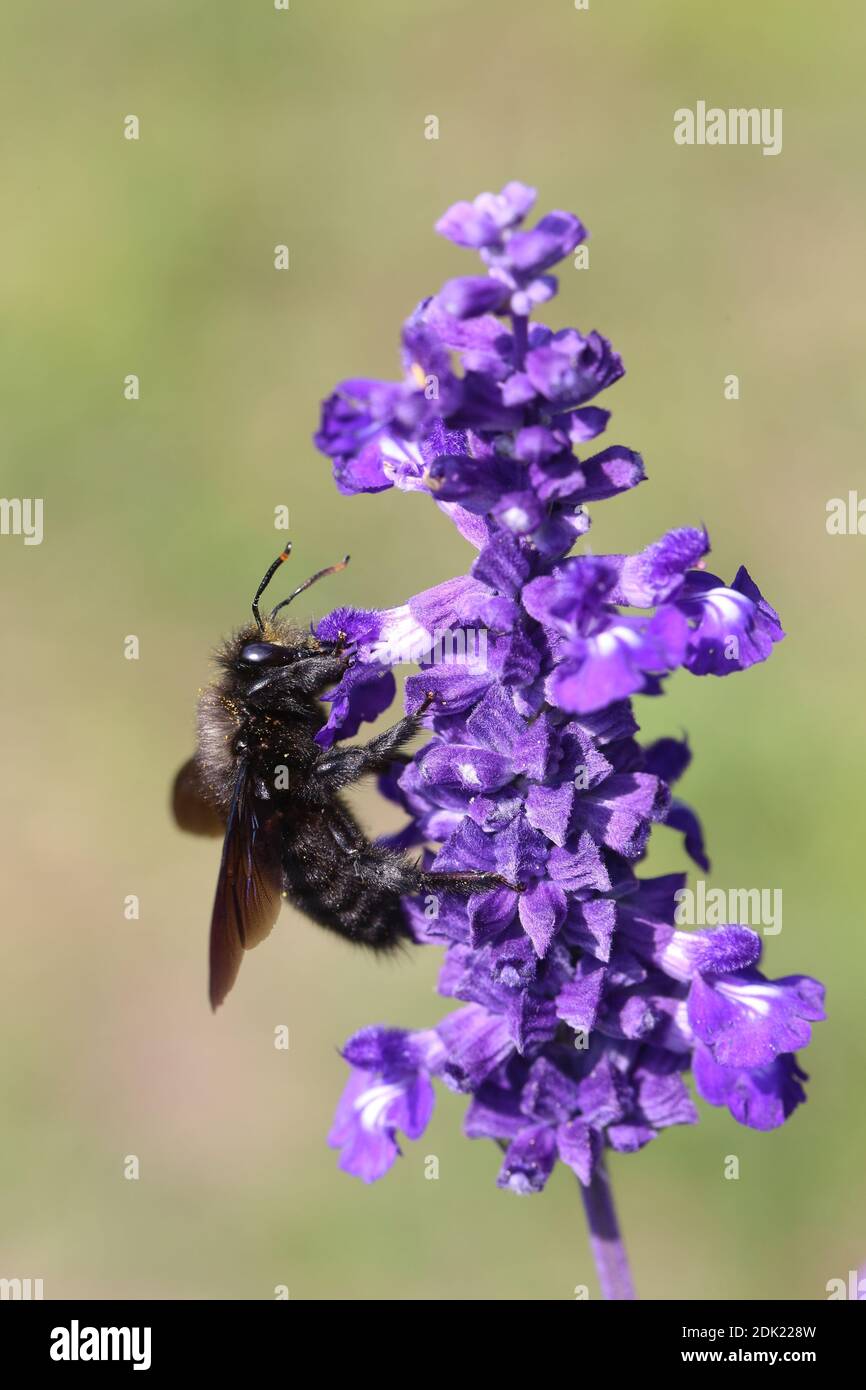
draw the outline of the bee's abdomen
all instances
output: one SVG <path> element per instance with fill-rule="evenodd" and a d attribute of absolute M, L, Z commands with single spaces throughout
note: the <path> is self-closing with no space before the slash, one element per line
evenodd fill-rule
<path fill-rule="evenodd" d="M 314 813 L 287 826 L 283 842 L 284 889 L 289 902 L 317 923 L 357 943 L 385 950 L 408 933 L 400 899 L 399 881 L 394 873 L 397 862 L 392 854 L 368 842 L 343 806 Z"/>

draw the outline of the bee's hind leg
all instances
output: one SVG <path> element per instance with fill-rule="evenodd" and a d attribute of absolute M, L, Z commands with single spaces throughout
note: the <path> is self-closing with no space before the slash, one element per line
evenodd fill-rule
<path fill-rule="evenodd" d="M 393 852 L 377 849 L 372 854 L 360 856 L 356 865 L 356 872 L 377 882 L 384 888 L 400 895 L 409 895 L 423 893 L 453 892 L 463 896 L 490 891 L 504 887 L 516 892 L 523 892 L 525 885 L 511 881 L 499 873 L 489 872 L 425 870 Z"/>
<path fill-rule="evenodd" d="M 484 892 L 503 887 L 519 893 L 525 891 L 525 884 L 513 882 L 501 874 L 493 872 L 453 871 L 425 871 L 413 868 L 412 873 L 419 887 L 403 891 L 421 891 L 434 892 L 438 890 L 449 891 L 467 895 Z"/>

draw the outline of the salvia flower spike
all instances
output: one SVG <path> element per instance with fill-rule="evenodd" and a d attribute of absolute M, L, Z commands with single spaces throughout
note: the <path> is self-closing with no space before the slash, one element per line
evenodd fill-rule
<path fill-rule="evenodd" d="M 780 1126 L 806 1096 L 795 1052 L 810 1043 L 811 1023 L 824 1017 L 822 985 L 805 975 L 769 980 L 760 971 L 761 937 L 743 924 L 680 931 L 675 910 L 687 876 L 639 877 L 652 825 L 672 827 L 697 865 L 708 868 L 700 822 L 675 791 L 691 755 L 681 739 L 640 743 L 631 696 L 660 694 L 669 672 L 725 676 L 765 660 L 784 635 L 778 616 L 743 566 L 729 583 L 706 568 L 709 539 L 703 527 L 672 530 L 636 554 L 569 554 L 591 524 L 587 507 L 643 483 L 644 461 L 632 448 L 598 444 L 610 414 L 594 401 L 624 373 L 621 359 L 601 333 L 549 329 L 530 315 L 558 292 L 552 269 L 588 236 L 577 216 L 556 210 L 525 230 L 536 190 L 516 182 L 448 209 L 436 231 L 481 256 L 483 273 L 451 279 L 403 324 L 401 380 L 344 380 L 324 403 L 316 445 L 331 458 L 337 487 L 346 494 L 397 488 L 428 493 L 477 552 L 469 571 L 382 613 L 340 609 L 318 624 L 320 636 L 348 633 L 355 660 L 334 692 L 322 743 L 350 736 L 395 698 L 394 665 L 419 659 L 423 669 L 405 682 L 408 713 L 435 691 L 427 746 L 381 779 L 381 790 L 409 815 L 396 846 L 420 846 L 433 869 L 495 871 L 520 888 L 405 902 L 415 941 L 445 947 L 438 991 L 460 1005 L 433 1027 L 415 1032 L 375 1025 L 351 1037 L 342 1052 L 352 1071 L 330 1137 L 343 1169 L 369 1182 L 384 1176 L 400 1152 L 398 1135 L 418 1139 L 432 1114 L 434 1078 L 469 1097 L 464 1133 L 496 1141 L 504 1152 L 497 1184 L 519 1194 L 540 1192 L 558 1161 L 572 1168 L 582 1186 L 604 1296 L 634 1297 L 604 1165 L 605 1149 L 635 1152 L 666 1127 L 699 1119 L 683 1076 L 691 1069 L 698 1095 L 755 1130 Z"/>

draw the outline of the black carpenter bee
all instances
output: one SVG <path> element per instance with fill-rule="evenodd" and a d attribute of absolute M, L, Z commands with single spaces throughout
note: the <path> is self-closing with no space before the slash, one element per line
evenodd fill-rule
<path fill-rule="evenodd" d="M 499 875 L 426 871 L 395 852 L 368 839 L 339 793 L 366 774 L 384 771 L 421 727 L 421 719 L 435 697 L 431 694 L 414 715 L 405 717 L 365 745 L 338 745 L 324 750 L 313 740 L 326 721 L 318 698 L 339 680 L 353 658 L 344 650 L 345 638 L 327 642 L 277 619 L 281 610 L 318 579 L 343 569 L 350 558 L 313 575 L 263 618 L 258 600 L 292 548 L 288 545 L 266 572 L 251 604 L 255 622 L 236 633 L 216 655 L 221 674 L 199 697 L 197 753 L 178 771 L 173 790 L 173 811 L 179 827 L 193 833 L 225 836 L 210 929 L 210 1003 L 214 1009 L 222 1003 L 237 977 L 244 951 L 257 945 L 271 932 L 284 897 L 320 925 L 381 952 L 410 936 L 400 895 L 447 890 L 466 895 L 508 883 Z"/>

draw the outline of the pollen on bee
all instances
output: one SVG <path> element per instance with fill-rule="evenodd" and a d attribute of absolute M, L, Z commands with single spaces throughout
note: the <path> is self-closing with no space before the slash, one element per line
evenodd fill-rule
<path fill-rule="evenodd" d="M 411 373 L 418 386 L 423 388 L 426 383 L 426 375 L 420 363 L 414 362 L 411 366 Z"/>

